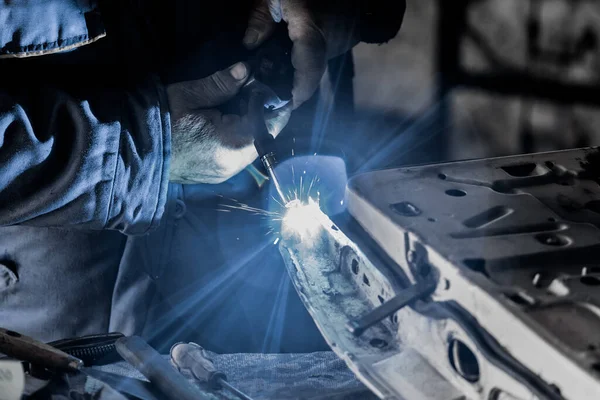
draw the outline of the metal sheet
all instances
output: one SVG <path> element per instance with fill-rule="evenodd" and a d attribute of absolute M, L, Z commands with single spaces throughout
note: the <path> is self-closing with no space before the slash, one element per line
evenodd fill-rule
<path fill-rule="evenodd" d="M 401 326 L 397 332 L 404 343 L 420 352 L 443 376 L 471 398 L 485 398 L 497 394 L 499 389 L 516 398 L 531 398 L 535 391 L 524 381 L 539 380 L 554 390 L 557 396 L 572 399 L 592 399 L 600 392 L 600 354 L 597 350 L 600 318 L 599 302 L 600 218 L 599 153 L 597 149 L 583 149 L 504 158 L 469 161 L 373 172 L 354 177 L 348 188 L 348 206 L 351 214 L 394 262 L 395 267 L 413 280 L 417 277 L 411 261 L 416 256 L 432 267 L 439 285 L 431 299 L 437 304 L 449 304 L 472 318 L 472 325 L 476 326 L 512 359 L 508 364 L 518 366 L 522 373 L 515 380 L 501 368 L 492 374 L 495 362 L 463 325 L 443 319 Z M 475 357 L 479 375 L 476 383 L 465 379 L 449 350 L 456 339 Z M 407 315 L 400 323 L 412 321 L 413 317 Z"/>

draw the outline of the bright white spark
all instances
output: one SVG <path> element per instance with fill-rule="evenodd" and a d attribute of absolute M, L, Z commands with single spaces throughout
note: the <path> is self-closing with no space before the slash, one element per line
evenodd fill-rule
<path fill-rule="evenodd" d="M 309 240 L 315 238 L 321 227 L 318 216 L 323 213 L 322 212 L 317 202 L 309 197 L 308 203 L 304 203 L 299 200 L 291 200 L 286 206 L 286 211 L 283 220 L 283 228 L 293 235 L 297 236 L 303 241 Z"/>
<path fill-rule="evenodd" d="M 278 241 L 279 242 L 280 239 L 281 238 L 277 237 L 274 242 L 274 243 L 272 244 L 277 245 Z"/>

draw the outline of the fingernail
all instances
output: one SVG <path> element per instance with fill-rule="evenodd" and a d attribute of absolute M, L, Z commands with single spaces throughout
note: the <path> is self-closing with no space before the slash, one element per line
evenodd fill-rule
<path fill-rule="evenodd" d="M 231 76 L 236 80 L 240 80 L 244 79 L 247 75 L 247 68 L 245 64 L 241 62 L 240 62 L 231 67 L 230 72 Z"/>
<path fill-rule="evenodd" d="M 259 34 L 259 32 L 254 29 L 250 28 L 246 31 L 243 41 L 244 44 L 248 46 L 254 45 L 258 40 Z"/>

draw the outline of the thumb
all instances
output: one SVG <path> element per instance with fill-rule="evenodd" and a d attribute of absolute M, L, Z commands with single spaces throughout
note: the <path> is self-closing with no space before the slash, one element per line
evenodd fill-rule
<path fill-rule="evenodd" d="M 246 82 L 249 74 L 248 68 L 245 63 L 240 62 L 226 69 L 217 72 L 205 78 L 198 80 L 189 82 L 189 86 L 186 91 L 187 103 L 191 108 L 213 108 L 223 104 L 235 97 Z"/>
<path fill-rule="evenodd" d="M 250 51 L 263 43 L 274 31 L 276 23 L 270 9 L 269 0 L 261 0 L 257 6 L 252 11 L 248 22 L 248 26 L 243 39 L 243 43 Z"/>

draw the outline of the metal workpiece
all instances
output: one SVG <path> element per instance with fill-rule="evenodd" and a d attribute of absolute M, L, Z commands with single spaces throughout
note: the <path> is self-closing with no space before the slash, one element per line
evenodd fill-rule
<path fill-rule="evenodd" d="M 348 184 L 347 201 L 351 224 L 337 224 L 316 209 L 290 213 L 283 218 L 280 251 L 297 292 L 331 347 L 375 394 L 384 399 L 454 399 L 463 396 L 469 399 L 595 399 L 600 389 L 600 152 L 597 148 L 394 169 L 357 175 Z M 422 293 L 423 285 L 432 285 Z"/>
<path fill-rule="evenodd" d="M 433 399 L 446 400 L 460 397 L 461 393 L 445 380 L 416 352 L 403 348 L 397 337 L 398 314 L 403 313 L 406 309 L 390 315 L 376 323 L 357 337 L 346 327 L 402 292 L 403 288 L 391 270 L 374 265 L 354 241 L 349 238 L 337 225 L 315 207 L 305 206 L 309 210 L 301 211 L 298 219 L 293 215 L 287 215 L 283 218 L 280 248 L 287 269 L 296 290 L 328 344 L 366 386 L 382 399 Z"/>
<path fill-rule="evenodd" d="M 382 268 L 390 271 L 389 275 L 374 273 L 375 267 L 362 260 L 359 274 L 366 270 L 370 287 L 359 286 L 361 296 L 375 290 L 386 290 L 386 296 L 397 295 L 393 279 L 383 279 L 397 273 L 413 284 L 423 275 L 430 275 L 438 284 L 428 300 L 396 312 L 398 346 L 415 350 L 443 379 L 469 398 L 550 399 L 594 399 L 600 391 L 600 155 L 598 148 L 576 150 L 394 169 L 361 174 L 350 181 L 347 192 L 348 211 L 388 261 Z M 295 265 L 305 274 L 310 259 L 296 251 Z M 340 250 L 320 254 L 332 263 L 343 258 L 342 244 Z M 379 375 L 375 378 L 362 378 L 381 383 Z M 367 369 L 379 364 L 369 361 Z M 341 301 L 337 306 L 348 312 Z M 372 349 L 372 358 L 380 354 Z M 397 393 L 406 393 L 405 385 Z"/>

